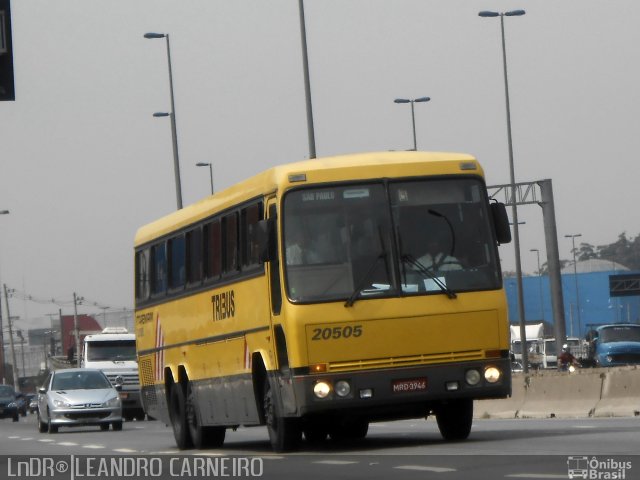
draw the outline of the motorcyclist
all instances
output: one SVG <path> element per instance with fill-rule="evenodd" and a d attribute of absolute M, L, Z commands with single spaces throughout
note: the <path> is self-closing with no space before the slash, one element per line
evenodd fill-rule
<path fill-rule="evenodd" d="M 561 371 L 569 371 L 571 366 L 579 368 L 580 364 L 574 356 L 569 350 L 567 344 L 562 345 L 562 350 L 558 358 L 558 369 Z"/>

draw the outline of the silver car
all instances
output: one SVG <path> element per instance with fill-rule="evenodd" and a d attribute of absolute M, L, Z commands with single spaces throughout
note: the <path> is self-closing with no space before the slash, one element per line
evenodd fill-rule
<path fill-rule="evenodd" d="M 38 391 L 38 401 L 37 424 L 40 432 L 57 433 L 59 426 L 74 426 L 99 425 L 102 430 L 108 430 L 110 425 L 116 430 L 122 430 L 122 407 L 118 390 L 114 388 L 101 370 L 93 369 L 75 368 L 55 371 L 48 375 L 43 385 Z"/>

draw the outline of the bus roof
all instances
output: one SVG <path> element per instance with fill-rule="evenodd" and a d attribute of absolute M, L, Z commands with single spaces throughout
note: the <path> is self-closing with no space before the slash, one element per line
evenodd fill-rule
<path fill-rule="evenodd" d="M 134 242 L 135 246 L 143 245 L 176 230 L 208 217 L 214 213 L 263 195 L 301 185 L 344 180 L 362 180 L 389 177 L 407 177 L 425 175 L 472 174 L 483 176 L 483 171 L 474 157 L 467 154 L 458 153 L 407 151 L 391 151 L 353 154 L 307 160 L 276 166 L 238 183 L 226 189 L 150 223 L 142 227 L 137 231 Z M 291 181 L 290 177 L 304 174 L 304 181 Z"/>

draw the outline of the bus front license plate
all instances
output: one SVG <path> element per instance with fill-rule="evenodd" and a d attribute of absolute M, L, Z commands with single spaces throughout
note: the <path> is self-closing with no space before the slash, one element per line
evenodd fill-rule
<path fill-rule="evenodd" d="M 396 380 L 392 382 L 392 393 L 409 393 L 414 392 L 423 391 L 427 389 L 427 378 L 417 378 L 415 379 L 408 379 Z"/>

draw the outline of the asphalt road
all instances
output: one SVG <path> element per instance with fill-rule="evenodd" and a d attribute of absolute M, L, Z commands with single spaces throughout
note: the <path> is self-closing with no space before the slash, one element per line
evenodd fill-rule
<path fill-rule="evenodd" d="M 18 461 L 33 458 L 69 459 L 73 454 L 81 460 L 106 455 L 148 459 L 158 457 L 165 463 L 159 478 L 195 478 L 212 477 L 212 471 L 199 470 L 205 460 L 218 467 L 217 474 L 240 478 L 251 477 L 306 480 L 335 478 L 372 479 L 473 479 L 508 478 L 535 479 L 568 478 L 569 468 L 578 467 L 574 474 L 592 475 L 586 469 L 592 468 L 599 476 L 585 478 L 640 478 L 640 439 L 640 418 L 580 419 L 573 420 L 551 419 L 475 420 L 469 440 L 453 443 L 443 441 L 433 420 L 417 420 L 372 424 L 366 439 L 356 443 L 338 444 L 330 441 L 316 446 L 303 443 L 300 451 L 293 454 L 275 455 L 271 452 L 266 429 L 262 427 L 228 431 L 223 449 L 180 451 L 176 449 L 171 429 L 158 421 L 127 422 L 121 432 L 102 432 L 97 428 L 60 429 L 58 434 L 39 433 L 32 414 L 15 423 L 8 419 L 0 421 L 0 454 L 8 456 L 0 459 L 0 479 L 15 475 Z M 71 478 L 68 472 L 59 472 L 55 478 Z M 226 459 L 228 470 L 222 470 L 222 459 Z M 80 477 L 90 478 L 86 470 Z M 625 476 L 611 476 L 616 472 Z"/>

